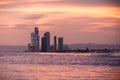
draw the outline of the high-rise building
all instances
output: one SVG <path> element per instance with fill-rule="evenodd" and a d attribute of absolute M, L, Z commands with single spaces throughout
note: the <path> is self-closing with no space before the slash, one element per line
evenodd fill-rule
<path fill-rule="evenodd" d="M 58 39 L 58 51 L 62 52 L 63 50 L 63 38 L 61 37 L 59 38 Z"/>
<path fill-rule="evenodd" d="M 35 27 L 34 30 L 35 34 L 38 35 L 39 35 L 39 32 L 38 27 Z"/>
<path fill-rule="evenodd" d="M 35 50 L 38 51 L 39 51 L 39 46 L 40 48 L 39 44 L 40 46 L 39 39 L 39 31 L 38 27 L 36 27 L 34 28 L 36 39 L 36 45 L 34 46 L 36 46 Z"/>
<path fill-rule="evenodd" d="M 54 36 L 54 51 L 57 51 L 57 38 L 58 37 Z"/>
<path fill-rule="evenodd" d="M 54 52 L 58 51 L 61 52 L 65 50 L 67 50 L 68 47 L 63 45 L 63 37 L 59 37 L 57 41 L 57 36 L 54 36 L 54 45 L 50 46 L 50 33 L 49 32 L 45 32 L 42 38 L 41 39 L 41 51 L 43 52 L 47 52 L 56 51 Z M 35 31 L 31 33 L 31 43 L 28 44 L 28 51 L 33 52 L 39 52 L 40 51 L 40 47 L 39 44 L 40 46 L 39 39 L 39 31 L 38 27 L 35 27 L 34 30 Z"/>
<path fill-rule="evenodd" d="M 35 31 L 31 33 L 31 44 L 28 45 L 29 49 L 28 51 L 38 52 L 39 50 L 39 44 L 40 46 L 39 41 L 39 32 L 38 27 L 35 27 L 34 30 Z"/>
<path fill-rule="evenodd" d="M 47 31 L 44 35 L 46 43 L 46 51 L 49 52 L 50 50 L 50 33 L 48 32 Z"/>
<path fill-rule="evenodd" d="M 42 46 L 40 47 L 42 47 L 42 51 L 45 52 L 50 52 L 50 33 L 48 32 L 46 32 L 42 38 L 42 42 L 41 40 L 42 44 L 41 42 Z"/>
<path fill-rule="evenodd" d="M 41 50 L 42 52 L 46 52 L 46 40 L 44 36 L 41 38 Z"/>

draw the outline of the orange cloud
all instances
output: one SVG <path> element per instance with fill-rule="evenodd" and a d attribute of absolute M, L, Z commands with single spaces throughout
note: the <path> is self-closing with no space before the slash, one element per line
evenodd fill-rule
<path fill-rule="evenodd" d="M 10 31 L 19 30 L 19 29 L 24 30 L 30 29 L 37 25 L 38 26 L 40 27 L 40 30 L 45 31 L 50 31 L 56 33 L 62 34 L 63 36 L 68 34 L 69 35 L 79 35 L 84 32 L 86 36 L 87 32 L 91 32 L 102 34 L 100 33 L 103 32 L 110 33 L 107 31 L 114 30 L 119 30 L 118 27 L 120 26 L 119 22 L 120 18 L 120 7 L 118 6 L 114 6 L 113 3 L 102 3 L 106 0 L 99 1 L 99 4 L 98 2 L 93 2 L 93 0 L 91 0 L 92 2 L 84 0 L 23 0 L 25 1 L 17 0 L 1 0 L 0 3 L 0 29 L 10 29 L 8 28 L 15 29 Z M 1 35 L 4 33 L 0 32 Z M 91 33 L 87 34 L 89 35 Z M 93 37 L 96 38 L 96 37 L 97 36 Z M 81 38 L 77 39 L 80 40 L 80 39 Z"/>

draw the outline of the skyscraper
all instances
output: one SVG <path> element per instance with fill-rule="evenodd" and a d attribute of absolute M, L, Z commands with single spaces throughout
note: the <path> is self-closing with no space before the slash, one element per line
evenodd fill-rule
<path fill-rule="evenodd" d="M 57 51 L 57 38 L 58 37 L 54 36 L 54 51 Z"/>
<path fill-rule="evenodd" d="M 39 32 L 38 27 L 35 27 L 34 30 L 35 31 L 31 33 L 31 42 L 28 47 L 29 47 L 29 51 L 38 52 L 39 50 Z"/>
<path fill-rule="evenodd" d="M 62 52 L 63 50 L 63 38 L 61 37 L 59 38 L 58 39 L 58 51 Z"/>
<path fill-rule="evenodd" d="M 36 48 L 35 46 L 35 51 L 39 51 L 39 44 L 40 46 L 39 39 L 39 32 L 38 27 L 35 27 L 34 30 L 36 38 L 36 39 L 35 43 L 36 41 L 36 46 L 35 44 Z"/>
<path fill-rule="evenodd" d="M 42 52 L 46 52 L 46 38 L 43 36 L 41 39 L 41 50 Z"/>
<path fill-rule="evenodd" d="M 42 42 L 41 40 L 42 44 L 41 42 L 42 46 L 40 47 L 42 47 L 42 51 L 45 52 L 49 52 L 50 50 L 50 34 L 51 33 L 47 32 L 43 34 L 45 35 L 42 37 Z"/>
<path fill-rule="evenodd" d="M 67 49 L 67 47 L 64 47 L 63 42 L 63 37 L 59 37 L 57 41 L 57 36 L 54 36 L 54 45 L 52 46 L 50 46 L 50 33 L 49 32 L 45 32 L 42 38 L 41 39 L 41 51 L 43 52 L 47 52 L 56 51 L 54 52 L 58 51 L 61 52 Z M 39 39 L 39 32 L 38 27 L 35 27 L 34 30 L 35 31 L 31 33 L 31 43 L 28 44 L 28 51 L 33 52 L 39 52 L 40 50 L 39 46 L 40 48 L 39 44 L 40 46 Z M 58 46 L 57 44 L 58 41 Z"/>
<path fill-rule="evenodd" d="M 35 27 L 34 30 L 36 35 L 39 35 L 39 32 L 38 27 Z"/>

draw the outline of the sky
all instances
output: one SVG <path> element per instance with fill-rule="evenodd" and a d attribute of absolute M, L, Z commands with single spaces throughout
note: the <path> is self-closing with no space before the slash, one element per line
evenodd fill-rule
<path fill-rule="evenodd" d="M 45 32 L 49 31 L 51 35 L 51 45 L 53 42 L 53 36 L 56 35 L 59 37 L 63 37 L 64 39 L 64 43 L 66 44 L 79 43 L 88 43 L 107 44 L 120 44 L 120 40 L 119 36 L 120 32 L 120 0 L 0 0 L 0 45 L 27 45 L 30 41 L 30 33 L 33 31 L 34 27 L 39 27 L 40 35 L 41 38 Z"/>

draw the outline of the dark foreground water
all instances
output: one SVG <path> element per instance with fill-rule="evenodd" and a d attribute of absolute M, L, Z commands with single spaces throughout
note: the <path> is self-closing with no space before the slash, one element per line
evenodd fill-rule
<path fill-rule="evenodd" d="M 38 53 L 20 52 L 0 52 L 0 80 L 120 80 L 120 53 Z"/>

